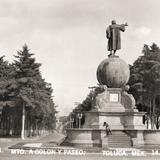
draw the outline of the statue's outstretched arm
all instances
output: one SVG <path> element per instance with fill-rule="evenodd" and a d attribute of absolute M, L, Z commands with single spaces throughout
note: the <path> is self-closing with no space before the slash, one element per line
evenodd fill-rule
<path fill-rule="evenodd" d="M 124 32 L 125 31 L 125 27 L 129 25 L 126 23 L 124 24 L 119 25 L 119 29 Z"/>

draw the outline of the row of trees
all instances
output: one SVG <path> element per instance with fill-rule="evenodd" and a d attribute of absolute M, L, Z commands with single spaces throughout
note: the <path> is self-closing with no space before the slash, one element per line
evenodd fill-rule
<path fill-rule="evenodd" d="M 144 111 L 148 113 L 148 117 L 151 121 L 151 125 L 153 129 L 155 123 L 157 127 L 158 125 L 159 127 L 160 104 L 160 77 L 160 49 L 154 42 L 151 46 L 147 45 L 144 45 L 142 52 L 142 56 L 138 57 L 138 58 L 133 64 L 130 68 L 131 75 L 129 81 L 130 88 L 129 92 L 135 97 L 137 104 L 137 106 L 140 111 Z"/>
<path fill-rule="evenodd" d="M 141 111 L 147 112 L 148 116 L 147 117 L 152 120 L 151 121 L 152 128 L 154 128 L 154 124 L 159 125 L 160 119 L 159 121 L 160 113 L 160 48 L 154 43 L 150 46 L 145 44 L 142 51 L 142 55 L 137 58 L 133 64 L 134 65 L 130 65 L 130 74 L 131 72 L 130 78 L 128 83 L 130 87 L 129 93 L 133 95 L 136 101 L 137 108 Z M 72 112 L 70 116 L 72 116 L 75 120 L 76 118 L 77 112 L 83 112 L 91 110 L 92 102 L 92 100 L 95 94 L 95 89 L 93 89 L 88 95 L 84 101 L 76 106 L 76 107 Z M 82 124 L 84 121 L 84 119 L 82 119 Z"/>
<path fill-rule="evenodd" d="M 0 105 L 1 109 L 0 126 L 0 135 L 20 135 L 23 139 L 25 135 L 28 136 L 32 136 L 38 134 L 40 130 L 52 129 L 55 127 L 56 117 L 55 118 L 56 110 L 56 106 L 53 101 L 52 96 L 52 88 L 50 84 L 46 82 L 42 77 L 40 72 L 40 68 L 41 64 L 35 62 L 34 54 L 29 51 L 27 45 L 24 45 L 22 50 L 18 51 L 13 63 L 8 63 L 8 61 L 4 60 L 4 56 L 0 58 Z"/>

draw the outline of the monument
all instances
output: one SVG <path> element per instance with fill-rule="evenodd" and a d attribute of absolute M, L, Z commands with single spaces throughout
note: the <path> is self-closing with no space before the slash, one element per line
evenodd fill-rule
<path fill-rule="evenodd" d="M 67 135 L 66 142 L 72 146 L 83 147 L 100 147 L 104 148 L 119 147 L 137 147 L 144 146 L 145 136 L 144 136 L 146 128 L 142 120 L 145 113 L 144 112 L 140 112 L 136 109 L 134 97 L 130 94 L 126 93 L 129 88 L 127 84 L 130 74 L 130 72 L 128 64 L 118 56 L 115 56 L 116 50 L 120 49 L 120 31 L 124 31 L 127 24 L 118 25 L 115 21 L 112 21 L 112 25 L 109 26 L 106 31 L 108 40 L 108 49 L 110 53 L 107 58 L 102 61 L 99 65 L 97 69 L 97 79 L 99 83 L 99 86 L 95 87 L 94 92 L 95 93 L 92 99 L 92 106 L 90 111 L 84 113 L 85 121 L 82 128 L 73 128 L 67 129 Z M 103 125 L 105 121 L 108 123 L 112 131 L 112 135 L 106 136 L 105 129 Z"/>

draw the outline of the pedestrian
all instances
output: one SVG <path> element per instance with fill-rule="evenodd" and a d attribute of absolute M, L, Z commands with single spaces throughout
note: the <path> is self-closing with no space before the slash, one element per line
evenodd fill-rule
<path fill-rule="evenodd" d="M 106 122 L 104 122 L 103 126 L 105 127 L 106 135 L 109 136 L 107 135 L 112 134 L 111 130 L 108 123 Z"/>

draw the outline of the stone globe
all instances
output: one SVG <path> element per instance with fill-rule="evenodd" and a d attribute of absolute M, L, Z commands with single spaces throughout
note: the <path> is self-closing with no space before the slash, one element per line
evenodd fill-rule
<path fill-rule="evenodd" d="M 129 79 L 130 73 L 129 67 L 128 64 L 117 56 L 118 57 L 114 56 L 103 60 L 99 65 L 97 69 L 97 78 L 98 82 L 102 85 L 107 85 L 107 87 L 112 88 L 123 88 L 121 87 L 125 86 Z"/>

